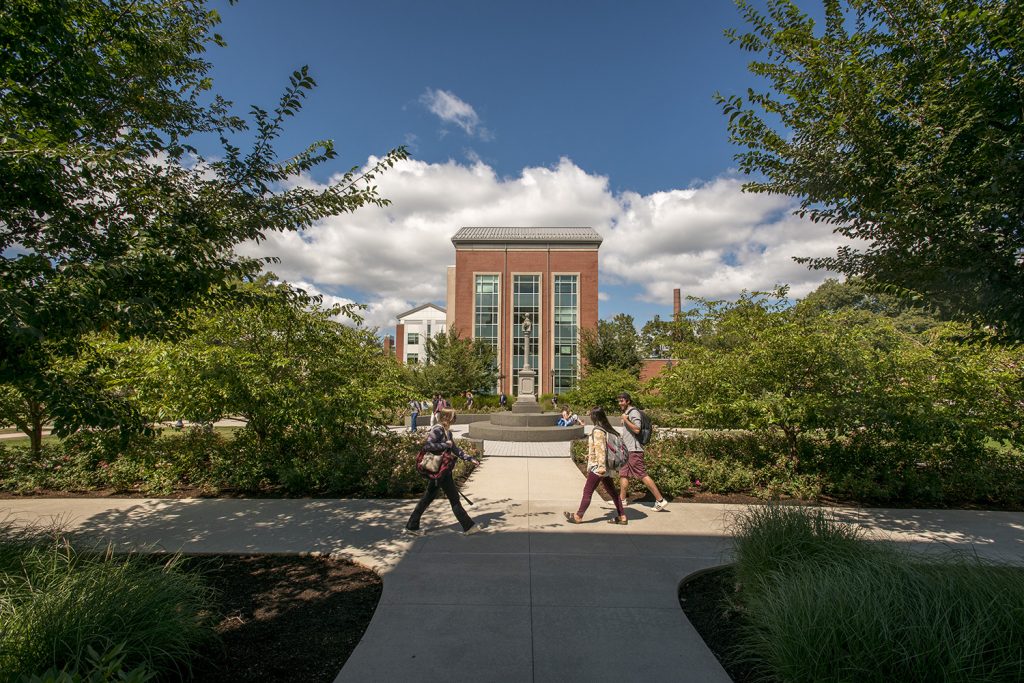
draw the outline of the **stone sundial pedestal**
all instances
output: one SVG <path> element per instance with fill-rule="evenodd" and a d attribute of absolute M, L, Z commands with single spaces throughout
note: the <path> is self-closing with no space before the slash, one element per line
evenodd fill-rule
<path fill-rule="evenodd" d="M 492 414 L 489 422 L 475 422 L 470 425 L 467 435 L 470 439 L 504 441 L 539 442 L 570 441 L 585 438 L 584 426 L 561 427 L 557 425 L 560 413 L 543 413 L 537 399 L 537 373 L 529 364 L 528 359 L 518 376 L 518 397 L 510 412 L 504 411 Z M 525 344 L 524 348 L 529 349 L 529 341 L 532 325 L 528 319 L 524 318 L 522 328 Z"/>

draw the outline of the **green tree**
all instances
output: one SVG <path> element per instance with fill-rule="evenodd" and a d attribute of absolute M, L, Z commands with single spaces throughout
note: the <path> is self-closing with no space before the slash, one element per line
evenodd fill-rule
<path fill-rule="evenodd" d="M 34 397 L 25 395 L 15 387 L 10 385 L 0 385 L 0 424 L 5 426 L 12 425 L 27 435 L 30 440 L 30 448 L 33 455 L 39 455 L 41 448 L 43 430 L 48 417 L 45 405 Z"/>
<path fill-rule="evenodd" d="M 842 282 L 830 278 L 798 303 L 797 310 L 800 314 L 814 316 L 827 312 L 836 312 L 842 310 L 862 311 L 866 320 L 876 315 L 880 315 L 890 318 L 899 329 L 912 333 L 923 332 L 940 325 L 942 321 L 927 310 L 909 304 L 904 298 L 878 291 L 867 285 L 862 279 L 854 277 Z"/>
<path fill-rule="evenodd" d="M 747 292 L 735 302 L 705 302 L 703 307 L 686 314 L 708 332 L 677 350 L 678 363 L 652 382 L 669 406 L 684 413 L 693 422 L 705 427 L 777 430 L 786 435 L 791 465 L 797 465 L 799 435 L 813 429 L 835 438 L 868 431 L 876 439 L 922 443 L 941 443 L 978 446 L 988 439 L 1021 441 L 1019 410 L 1023 404 L 1024 357 L 1020 351 L 961 342 L 964 330 L 948 324 L 931 330 L 929 339 L 900 330 L 891 318 L 847 307 L 814 315 L 805 314 L 787 305 L 784 289 L 769 296 Z"/>
<path fill-rule="evenodd" d="M 800 318 L 786 305 L 784 289 L 771 295 L 745 293 L 734 303 L 704 302 L 704 307 L 686 315 L 703 318 L 715 332 L 679 350 L 679 362 L 652 382 L 667 399 L 696 423 L 709 428 L 779 429 L 787 439 L 791 464 L 797 463 L 797 438 L 807 429 L 828 429 L 843 432 L 870 424 L 874 429 L 887 426 L 881 415 L 901 416 L 913 411 L 906 404 L 924 400 L 896 379 L 903 372 L 895 367 L 896 356 L 889 351 L 896 345 L 897 332 L 880 319 L 877 327 L 853 323 L 842 313 Z"/>
<path fill-rule="evenodd" d="M 493 347 L 483 340 L 462 338 L 457 328 L 451 326 L 446 333 L 434 335 L 426 341 L 426 356 L 424 364 L 409 367 L 410 380 L 419 395 L 431 395 L 438 392 L 447 397 L 462 394 L 469 390 L 487 393 L 493 392 L 498 376 Z"/>
<path fill-rule="evenodd" d="M 322 139 L 292 157 L 279 158 L 272 144 L 315 84 L 305 67 L 295 72 L 273 112 L 253 106 L 250 123 L 230 113 L 230 103 L 212 94 L 205 49 L 224 44 L 213 30 L 220 18 L 201 0 L 156 3 L 131 0 L 67 0 L 57 3 L 11 0 L 0 7 L 0 270 L 0 380 L 45 399 L 59 434 L 104 418 L 87 410 L 91 402 L 59 400 L 48 364 L 55 358 L 75 358 L 89 333 L 103 329 L 123 336 L 165 333 L 175 312 L 195 305 L 215 292 L 223 299 L 233 296 L 231 284 L 258 273 L 266 259 L 240 258 L 232 248 L 241 241 L 262 238 L 268 231 L 301 229 L 324 217 L 354 210 L 366 204 L 385 204 L 372 185 L 373 176 L 406 156 L 403 148 L 392 152 L 365 173 L 352 171 L 326 189 L 282 188 L 281 182 L 337 156 L 332 141 Z M 202 133 L 219 136 L 224 150 L 218 159 L 204 159 L 189 142 Z M 252 141 L 247 153 L 231 141 L 240 134 Z"/>
<path fill-rule="evenodd" d="M 54 344 L 42 344 L 38 352 L 45 360 L 38 382 L 20 382 L 0 384 L 0 422 L 13 424 L 29 436 L 31 454 L 40 454 L 43 428 L 53 420 L 55 404 L 68 424 L 87 421 L 95 426 L 105 428 L 130 426 L 135 431 L 145 430 L 146 420 L 135 397 L 133 388 L 119 380 L 119 367 L 124 361 L 110 346 L 112 335 L 108 333 L 87 334 L 76 355 L 69 356 L 53 350 Z M 45 392 L 37 389 L 45 385 Z"/>
<path fill-rule="evenodd" d="M 835 226 L 835 232 L 863 241 L 858 248 L 841 247 L 835 257 L 798 259 L 813 266 L 861 276 L 870 285 L 916 297 L 948 314 L 994 329 L 1004 338 L 1024 340 L 1024 56 L 1024 3 L 1007 0 L 831 0 L 824 3 L 824 25 L 820 27 L 791 0 L 772 0 L 764 13 L 747 0 L 735 0 L 751 29 L 745 33 L 727 31 L 728 38 L 756 56 L 749 70 L 768 81 L 768 88 L 741 96 L 715 95 L 729 121 L 730 140 L 746 150 L 736 156 L 741 170 L 755 177 L 744 189 L 800 197 L 799 215 Z"/>
<path fill-rule="evenodd" d="M 616 401 L 617 395 L 624 391 L 630 393 L 635 399 L 639 399 L 640 383 L 638 377 L 630 371 L 622 368 L 610 367 L 597 369 L 588 368 L 572 390 L 561 396 L 562 402 L 573 407 L 582 416 L 594 406 L 600 406 L 610 415 L 619 415 Z"/>
<path fill-rule="evenodd" d="M 641 353 L 640 340 L 635 328 L 632 316 L 625 314 L 618 314 L 609 321 L 599 320 L 595 329 L 580 329 L 580 354 L 585 365 L 590 368 L 597 369 L 617 368 L 626 370 L 638 377 L 643 361 Z"/>
<path fill-rule="evenodd" d="M 694 332 L 687 319 L 681 316 L 677 319 L 663 320 L 656 314 L 653 319 L 649 320 L 643 327 L 639 336 L 642 356 L 646 358 L 664 358 L 671 357 L 673 347 L 691 340 Z"/>
<path fill-rule="evenodd" d="M 192 333 L 175 343 L 129 340 L 125 355 L 141 359 L 124 377 L 136 389 L 147 413 L 156 419 L 182 418 L 207 423 L 231 416 L 241 417 L 260 442 L 278 442 L 299 433 L 304 438 L 332 442 L 359 437 L 380 428 L 394 409 L 403 405 L 409 388 L 403 381 L 399 365 L 381 354 L 375 333 L 367 329 L 341 324 L 335 317 L 358 318 L 352 307 L 322 308 L 317 301 L 287 285 L 271 285 L 265 280 L 246 286 L 253 300 L 245 306 L 225 305 L 190 311 Z"/>

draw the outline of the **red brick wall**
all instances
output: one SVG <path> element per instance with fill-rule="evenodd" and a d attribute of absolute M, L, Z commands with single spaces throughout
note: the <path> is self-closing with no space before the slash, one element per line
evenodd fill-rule
<path fill-rule="evenodd" d="M 657 376 L 666 368 L 671 366 L 672 362 L 670 359 L 644 359 L 640 374 L 640 381 L 645 382 Z"/>
<path fill-rule="evenodd" d="M 598 316 L 598 251 L 538 250 L 457 250 L 456 261 L 454 323 L 463 337 L 472 336 L 475 274 L 499 273 L 501 293 L 500 316 L 500 371 L 503 376 L 502 389 L 511 395 L 511 371 L 509 358 L 511 315 L 512 273 L 535 273 L 541 276 L 541 307 L 542 315 L 540 347 L 542 370 L 539 379 L 540 393 L 549 393 L 551 389 L 550 369 L 552 365 L 552 310 L 551 293 L 554 274 L 579 273 L 579 324 L 581 329 L 596 327 Z"/>
<path fill-rule="evenodd" d="M 399 362 L 404 363 L 405 330 L 405 325 L 400 323 L 396 325 L 396 357 Z"/>

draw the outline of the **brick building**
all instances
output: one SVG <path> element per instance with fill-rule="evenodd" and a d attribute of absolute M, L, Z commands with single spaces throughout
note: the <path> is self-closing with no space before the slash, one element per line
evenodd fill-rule
<path fill-rule="evenodd" d="M 598 319 L 598 251 L 603 238 L 590 227 L 547 228 L 543 227 L 463 227 L 452 239 L 456 252 L 456 264 L 449 267 L 447 289 L 447 322 L 463 335 L 486 340 L 494 347 L 501 378 L 497 390 L 513 395 L 517 393 L 519 371 L 528 355 L 530 367 L 538 372 L 539 393 L 561 393 L 573 387 L 579 374 L 579 330 L 596 327 Z M 530 348 L 526 350 L 521 325 L 524 316 L 532 322 Z"/>

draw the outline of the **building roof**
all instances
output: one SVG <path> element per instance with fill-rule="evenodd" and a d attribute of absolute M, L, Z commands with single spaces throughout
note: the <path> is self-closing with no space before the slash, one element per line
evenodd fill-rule
<path fill-rule="evenodd" d="M 397 315 L 396 318 L 400 320 L 413 314 L 428 308 L 433 308 L 442 313 L 446 313 L 446 309 L 431 303 L 426 303 L 404 312 Z"/>
<path fill-rule="evenodd" d="M 462 227 L 452 238 L 452 243 L 457 247 L 464 244 L 475 243 L 562 243 L 585 244 L 591 246 L 598 246 L 604 240 L 592 227 Z"/>

